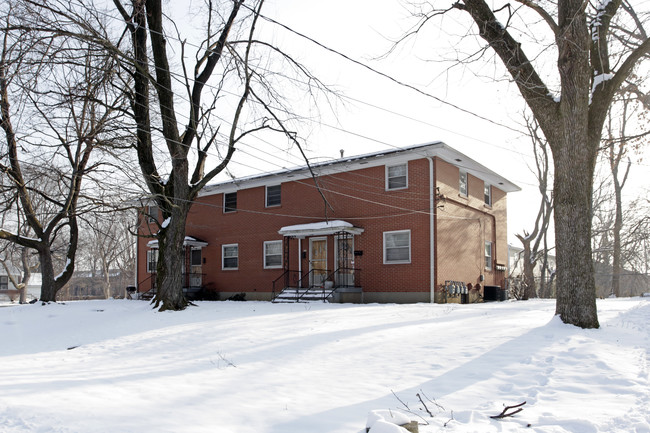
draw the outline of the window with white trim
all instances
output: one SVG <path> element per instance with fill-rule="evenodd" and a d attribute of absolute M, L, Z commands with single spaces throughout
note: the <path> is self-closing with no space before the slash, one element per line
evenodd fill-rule
<path fill-rule="evenodd" d="M 155 273 L 157 268 L 158 249 L 151 249 L 147 251 L 147 272 L 150 273 Z"/>
<path fill-rule="evenodd" d="M 266 186 L 266 207 L 281 206 L 281 185 L 274 185 L 272 186 Z"/>
<path fill-rule="evenodd" d="M 150 205 L 146 207 L 146 213 L 149 222 L 155 222 L 158 220 L 159 216 L 159 209 L 157 205 Z"/>
<path fill-rule="evenodd" d="M 238 269 L 238 244 L 229 244 L 225 245 L 222 245 L 222 269 L 227 270 Z"/>
<path fill-rule="evenodd" d="M 468 177 L 467 172 L 463 171 L 459 171 L 459 192 L 461 196 L 463 196 L 467 197 L 468 195 Z"/>
<path fill-rule="evenodd" d="M 389 190 L 402 189 L 407 188 L 408 184 L 408 169 L 407 162 L 403 164 L 396 165 L 390 166 L 386 166 L 386 189 Z"/>
<path fill-rule="evenodd" d="M 8 286 L 9 280 L 8 276 L 4 275 L 6 276 L 0 276 L 0 290 L 8 290 Z"/>
<path fill-rule="evenodd" d="M 484 183 L 484 201 L 486 205 L 491 206 L 492 204 L 492 194 L 491 185 L 487 183 Z"/>
<path fill-rule="evenodd" d="M 237 192 L 233 192 L 231 193 L 225 193 L 224 195 L 224 199 L 223 212 L 226 213 L 235 212 L 237 209 Z"/>
<path fill-rule="evenodd" d="M 488 270 L 492 270 L 493 252 L 493 243 L 489 241 L 485 241 L 485 269 Z"/>
<path fill-rule="evenodd" d="M 383 253 L 384 251 L 384 264 L 410 263 L 411 259 L 411 230 L 398 231 L 384 232 Z"/>
<path fill-rule="evenodd" d="M 276 241 L 264 241 L 264 269 L 280 268 L 282 267 L 282 240 Z"/>

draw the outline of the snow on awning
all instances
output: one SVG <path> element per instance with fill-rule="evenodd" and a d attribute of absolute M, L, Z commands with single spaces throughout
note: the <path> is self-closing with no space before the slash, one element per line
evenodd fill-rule
<path fill-rule="evenodd" d="M 295 225 L 282 227 L 278 233 L 284 236 L 300 237 L 324 235 L 330 235 L 341 232 L 344 232 L 356 235 L 360 234 L 365 230 L 361 228 L 353 226 L 352 224 L 341 220 L 335 220 L 333 221 L 325 221 L 321 222 Z"/>
<path fill-rule="evenodd" d="M 208 245 L 208 243 L 206 242 L 193 237 L 187 236 L 186 236 L 183 243 L 184 246 L 189 246 L 197 248 L 202 248 Z M 148 248 L 158 248 L 158 241 L 156 240 L 152 240 L 147 243 Z"/>

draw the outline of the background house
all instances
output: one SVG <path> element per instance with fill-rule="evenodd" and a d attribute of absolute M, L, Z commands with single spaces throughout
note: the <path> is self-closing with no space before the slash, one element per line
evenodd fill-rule
<path fill-rule="evenodd" d="M 516 296 L 523 296 L 524 286 L 524 271 L 523 256 L 524 250 L 520 247 L 512 245 L 508 245 L 508 263 L 509 289 L 511 293 L 517 292 Z M 542 272 L 543 263 L 541 259 L 537 261 L 533 271 L 535 279 L 537 295 L 540 297 L 555 297 L 554 274 L 556 270 L 556 260 L 555 255 L 547 254 L 547 268 L 546 272 Z M 546 288 L 543 294 L 540 289 L 542 282 Z"/>
<path fill-rule="evenodd" d="M 4 267 L 0 267 L 0 301 L 18 302 L 19 298 L 19 292 L 15 287 L 8 276 L 6 269 Z M 32 273 L 27 287 L 26 300 L 28 302 L 34 299 L 39 299 L 41 291 L 41 273 Z M 10 266 L 9 269 L 15 280 L 19 281 L 21 273 L 18 269 Z"/>
<path fill-rule="evenodd" d="M 126 287 L 133 285 L 133 272 L 116 269 L 110 269 L 107 280 L 102 271 L 89 271 L 79 270 L 74 272 L 72 277 L 68 283 L 61 289 L 57 295 L 57 299 L 62 301 L 69 300 L 103 299 L 110 298 L 126 298 Z"/>
<path fill-rule="evenodd" d="M 212 293 L 223 299 L 243 292 L 248 299 L 270 299 L 281 290 L 314 287 L 333 291 L 331 299 L 343 302 L 469 302 L 481 299 L 485 286 L 505 288 L 507 261 L 507 193 L 520 190 L 508 180 L 442 142 L 435 142 L 411 147 L 340 159 L 312 166 L 316 178 L 304 167 L 224 182 L 206 187 L 192 206 L 186 228 L 185 286 L 189 293 Z M 138 239 L 137 286 L 140 293 L 155 289 L 156 241 L 142 237 Z M 155 207 L 143 211 L 140 223 L 141 234 L 151 233 L 156 227 L 149 218 L 159 216 Z"/>
<path fill-rule="evenodd" d="M 623 269 L 620 276 L 620 296 L 626 297 L 635 296 L 641 296 L 645 293 L 650 292 L 650 276 L 644 273 L 636 272 Z M 596 296 L 600 298 L 605 298 L 610 296 L 612 292 L 612 281 L 613 269 L 611 265 L 601 263 L 594 261 L 594 265 L 596 288 Z M 508 245 L 508 250 L 509 276 L 515 281 L 523 278 L 523 249 L 512 245 Z M 534 273 L 537 285 L 543 277 L 547 283 L 551 282 L 551 275 L 556 269 L 555 255 L 548 255 L 548 271 L 542 278 L 541 267 L 541 259 L 536 265 L 534 269 Z M 550 295 L 555 296 L 553 286 Z"/>

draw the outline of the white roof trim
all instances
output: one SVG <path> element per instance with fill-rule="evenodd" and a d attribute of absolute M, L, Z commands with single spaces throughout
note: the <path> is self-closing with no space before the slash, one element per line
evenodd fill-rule
<path fill-rule="evenodd" d="M 345 232 L 356 235 L 356 234 L 361 234 L 365 229 L 359 227 L 355 227 L 350 223 L 340 220 L 335 220 L 331 221 L 325 221 L 321 222 L 295 225 L 282 227 L 278 232 L 280 234 L 284 236 L 303 237 L 309 236 L 330 235 L 340 232 Z"/>
<path fill-rule="evenodd" d="M 522 190 L 522 189 L 500 175 L 444 143 L 438 141 L 402 148 L 387 149 L 379 152 L 311 164 L 311 170 L 305 166 L 231 180 L 205 186 L 199 193 L 200 197 L 214 194 L 232 192 L 242 189 L 271 185 L 311 178 L 313 170 L 317 176 L 323 176 L 335 173 L 346 172 L 364 168 L 390 164 L 395 164 L 428 157 L 438 157 L 508 193 Z"/>
<path fill-rule="evenodd" d="M 189 236 L 186 236 L 183 243 L 184 246 L 188 246 L 202 248 L 208 245 L 208 243 Z M 158 241 L 156 240 L 152 240 L 147 243 L 148 248 L 158 248 Z"/>

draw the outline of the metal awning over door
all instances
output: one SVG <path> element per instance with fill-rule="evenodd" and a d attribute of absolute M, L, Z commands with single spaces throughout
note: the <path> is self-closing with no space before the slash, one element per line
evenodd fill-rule
<path fill-rule="evenodd" d="M 363 228 L 353 226 L 351 223 L 340 220 L 334 220 L 332 221 L 327 221 L 312 223 L 287 226 L 281 228 L 278 233 L 286 237 L 304 238 L 307 237 L 332 235 L 338 233 L 343 232 L 355 235 L 361 234 L 364 230 Z"/>

